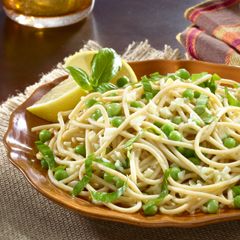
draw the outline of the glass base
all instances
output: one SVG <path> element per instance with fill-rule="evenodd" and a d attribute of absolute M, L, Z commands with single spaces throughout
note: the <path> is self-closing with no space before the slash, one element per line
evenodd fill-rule
<path fill-rule="evenodd" d="M 18 23 L 22 25 L 29 26 L 37 28 L 51 28 L 65 26 L 76 23 L 77 22 L 87 17 L 91 12 L 93 8 L 94 4 L 94 0 L 92 0 L 92 5 L 88 8 L 82 11 L 69 14 L 69 15 L 58 16 L 54 17 L 39 17 L 29 16 L 17 13 L 14 11 L 5 7 L 3 7 L 6 14 L 9 18 Z"/>

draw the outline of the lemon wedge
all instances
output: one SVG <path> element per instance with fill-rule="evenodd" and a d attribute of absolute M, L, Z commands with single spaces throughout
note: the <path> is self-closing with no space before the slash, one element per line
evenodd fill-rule
<path fill-rule="evenodd" d="M 28 111 L 41 118 L 51 122 L 56 122 L 58 112 L 70 110 L 74 108 L 80 100 L 82 96 L 86 95 L 88 93 L 80 88 L 78 84 L 70 77 L 69 77 L 53 88 L 39 100 L 33 105 L 27 108 Z M 85 52 L 78 52 L 73 55 L 69 57 L 64 59 L 64 67 L 71 66 L 78 67 L 84 70 L 87 74 L 91 74 L 91 63 L 93 56 L 98 52 L 94 51 L 87 51 Z M 128 63 L 124 60 L 122 60 L 122 66 L 118 73 L 111 81 L 111 82 L 115 83 L 119 78 L 123 76 L 127 76 L 131 82 L 137 82 L 137 78 L 134 72 Z"/>

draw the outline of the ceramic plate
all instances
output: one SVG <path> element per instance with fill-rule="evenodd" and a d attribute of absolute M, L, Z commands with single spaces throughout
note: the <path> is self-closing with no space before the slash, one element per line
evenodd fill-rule
<path fill-rule="evenodd" d="M 127 214 L 114 211 L 104 207 L 94 205 L 83 199 L 71 197 L 68 193 L 54 186 L 47 177 L 47 172 L 41 168 L 39 161 L 35 159 L 35 153 L 33 149 L 34 143 L 36 139 L 36 134 L 30 131 L 33 126 L 46 123 L 47 122 L 37 117 L 26 111 L 26 108 L 34 103 L 53 87 L 65 78 L 63 77 L 40 87 L 21 105 L 12 113 L 9 123 L 9 127 L 4 138 L 4 142 L 7 148 L 10 161 L 22 172 L 34 188 L 51 200 L 57 203 L 87 216 L 102 219 L 149 227 L 161 227 L 165 226 L 184 227 L 190 227 L 223 221 L 227 221 L 236 219 L 240 219 L 240 210 L 230 209 L 222 210 L 217 214 L 210 214 L 198 213 L 194 215 L 188 215 L 170 216 L 159 214 L 149 217 L 144 216 L 140 213 Z M 185 68 L 191 73 L 207 72 L 212 73 L 217 73 L 222 77 L 240 81 L 240 68 L 227 66 L 194 61 L 177 61 L 155 60 L 150 61 L 136 62 L 130 64 L 138 77 L 158 71 L 162 74 L 175 71 L 179 68 Z"/>

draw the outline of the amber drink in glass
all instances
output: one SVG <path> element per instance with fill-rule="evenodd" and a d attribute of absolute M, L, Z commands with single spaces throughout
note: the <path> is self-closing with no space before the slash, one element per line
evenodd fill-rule
<path fill-rule="evenodd" d="M 38 28 L 42 28 L 57 27 L 72 24 L 81 20 L 89 15 L 93 8 L 95 0 L 3 0 L 4 9 L 7 15 L 13 20 L 21 24 Z"/>

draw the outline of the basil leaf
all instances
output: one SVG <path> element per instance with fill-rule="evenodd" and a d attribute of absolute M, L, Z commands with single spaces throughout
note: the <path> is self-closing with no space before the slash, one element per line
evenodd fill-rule
<path fill-rule="evenodd" d="M 149 80 L 146 76 L 143 76 L 141 82 L 143 86 L 144 90 L 144 92 L 153 92 L 153 90 L 151 84 Z"/>
<path fill-rule="evenodd" d="M 103 83 L 99 85 L 95 90 L 101 93 L 104 93 L 111 90 L 117 89 L 117 86 L 111 83 Z"/>
<path fill-rule="evenodd" d="M 215 81 L 217 81 L 221 79 L 221 77 L 217 74 L 215 73 L 213 74 L 211 79 Z"/>
<path fill-rule="evenodd" d="M 43 156 L 43 157 L 46 161 L 50 169 L 52 170 L 56 167 L 56 163 L 54 157 L 53 151 L 49 148 L 50 147 L 40 141 L 36 141 L 35 144 L 38 150 Z"/>
<path fill-rule="evenodd" d="M 86 186 L 89 182 L 92 176 L 92 163 L 95 159 L 95 155 L 94 154 L 90 154 L 85 160 L 85 171 L 86 175 L 84 175 L 82 179 L 74 186 L 72 193 L 73 196 L 78 196 L 81 192 Z"/>
<path fill-rule="evenodd" d="M 154 205 L 159 205 L 164 199 L 168 194 L 169 193 L 168 188 L 168 178 L 170 174 L 170 169 L 167 169 L 164 174 L 163 180 L 161 188 L 161 192 L 157 198 L 155 199 L 154 199 L 147 201 L 147 203 L 143 205 L 144 212 L 147 208 L 151 208 Z"/>
<path fill-rule="evenodd" d="M 208 83 L 208 88 L 209 88 L 211 92 L 215 94 L 217 87 L 217 85 L 213 77 L 212 77 L 210 81 Z"/>
<path fill-rule="evenodd" d="M 203 73 L 192 74 L 190 78 L 192 81 L 195 81 L 203 77 L 209 73 L 206 72 L 201 72 Z"/>
<path fill-rule="evenodd" d="M 135 136 L 127 141 L 124 145 L 124 148 L 131 148 L 134 142 L 136 142 L 140 137 L 143 133 L 144 132 L 141 132 L 139 133 Z"/>
<path fill-rule="evenodd" d="M 94 154 L 90 154 L 85 160 L 85 172 L 87 176 L 91 178 L 92 176 L 92 163 L 95 159 L 95 155 Z"/>
<path fill-rule="evenodd" d="M 99 158 L 95 158 L 94 161 L 103 165 L 107 167 L 112 169 L 116 169 L 115 165 L 113 163 L 102 160 L 104 159 Z"/>
<path fill-rule="evenodd" d="M 81 88 L 85 90 L 90 91 L 92 90 L 92 86 L 91 85 L 90 80 L 86 72 L 83 70 L 79 68 L 71 66 L 68 66 L 67 68 L 69 72 L 72 77 Z"/>
<path fill-rule="evenodd" d="M 123 186 L 119 188 L 114 192 L 110 193 L 104 192 L 93 192 L 92 190 L 91 195 L 93 199 L 93 200 L 101 202 L 108 203 L 112 202 L 116 200 L 121 196 L 123 195 L 126 190 L 127 186 L 127 185 L 126 181 Z"/>
<path fill-rule="evenodd" d="M 78 182 L 74 187 L 72 191 L 72 195 L 74 196 L 78 196 L 83 190 L 88 183 L 89 183 L 90 179 L 89 177 L 85 175 L 86 176 L 82 176 L 84 177 L 79 181 Z"/>
<path fill-rule="evenodd" d="M 162 77 L 164 76 L 162 75 L 160 75 L 159 72 L 153 72 L 155 73 L 151 73 L 149 76 L 149 80 L 152 81 L 157 81 Z"/>
<path fill-rule="evenodd" d="M 240 101 L 235 98 L 229 91 L 227 87 L 225 87 L 225 94 L 228 100 L 228 104 L 232 106 L 236 106 L 240 107 Z"/>
<path fill-rule="evenodd" d="M 201 118 L 204 122 L 205 124 L 209 124 L 214 120 L 214 116 L 210 113 L 207 111 L 207 107 L 204 105 L 197 105 L 194 109 L 194 110 Z"/>
<path fill-rule="evenodd" d="M 102 83 L 105 82 L 109 82 L 112 78 L 116 76 L 122 65 L 122 62 L 120 57 L 113 49 L 109 48 L 103 48 L 94 56 L 92 62 L 91 61 L 92 75 L 92 84 L 95 88 L 96 87 Z"/>
<path fill-rule="evenodd" d="M 206 106 L 208 103 L 208 96 L 203 94 L 202 94 L 198 97 L 200 98 L 197 98 L 196 102 L 196 106 Z"/>
<path fill-rule="evenodd" d="M 167 169 L 164 173 L 163 181 L 162 184 L 161 188 L 161 192 L 168 192 L 168 178 L 170 175 L 170 169 Z"/>
<path fill-rule="evenodd" d="M 151 83 L 152 79 L 150 78 L 146 78 L 148 77 L 144 76 L 140 79 L 142 79 L 141 82 L 143 86 L 144 90 L 144 98 L 148 101 L 154 97 L 158 92 L 158 90 L 154 90 L 151 85 Z"/>

